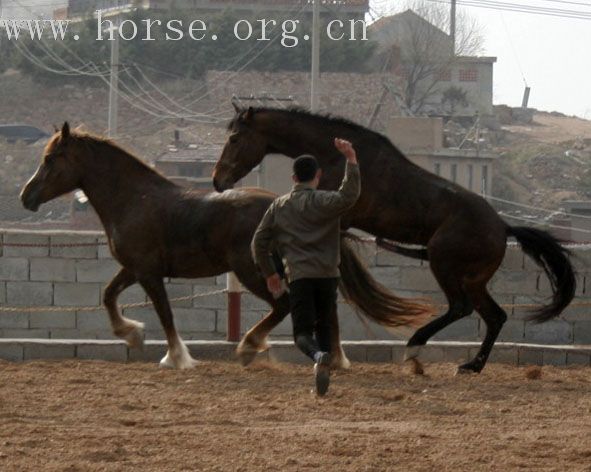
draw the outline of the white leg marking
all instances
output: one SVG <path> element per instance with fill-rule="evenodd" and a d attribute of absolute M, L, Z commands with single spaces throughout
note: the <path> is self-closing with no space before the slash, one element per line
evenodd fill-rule
<path fill-rule="evenodd" d="M 347 370 L 351 368 L 351 363 L 349 359 L 347 357 L 342 347 L 343 346 L 339 346 L 339 351 L 335 356 L 332 367 L 338 369 L 340 369 Z"/>
<path fill-rule="evenodd" d="M 169 349 L 164 357 L 160 362 L 160 367 L 178 369 L 187 369 L 194 368 L 198 363 L 198 361 L 192 358 L 187 347 L 181 339 L 177 337 L 177 341 Z"/>
<path fill-rule="evenodd" d="M 114 330 L 115 335 L 125 340 L 128 346 L 134 348 L 143 349 L 144 339 L 144 323 L 122 317 L 122 324 Z"/>

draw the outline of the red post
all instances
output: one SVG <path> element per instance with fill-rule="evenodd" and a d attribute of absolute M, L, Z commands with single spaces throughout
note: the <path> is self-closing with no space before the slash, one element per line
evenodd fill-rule
<path fill-rule="evenodd" d="M 238 342 L 240 339 L 241 304 L 241 285 L 233 272 L 227 274 L 228 309 L 227 326 L 227 333 L 226 340 L 232 342 Z"/>

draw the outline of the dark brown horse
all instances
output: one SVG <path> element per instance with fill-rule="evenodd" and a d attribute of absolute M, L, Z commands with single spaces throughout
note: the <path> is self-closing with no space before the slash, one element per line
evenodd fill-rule
<path fill-rule="evenodd" d="M 317 156 L 323 171 L 321 189 L 336 189 L 344 173 L 344 165 L 332 143 L 335 137 L 341 137 L 352 142 L 357 152 L 361 171 L 362 189 L 359 201 L 342 219 L 343 228 L 355 227 L 375 235 L 382 247 L 409 256 L 429 261 L 432 272 L 447 298 L 449 307 L 446 313 L 418 330 L 408 341 L 406 357 L 415 360 L 421 348 L 435 333 L 476 310 L 487 324 L 486 336 L 475 358 L 460 367 L 460 372 L 481 372 L 507 316 L 505 312 L 493 299 L 487 290 L 487 284 L 502 262 L 508 237 L 515 236 L 525 252 L 543 268 L 551 282 L 553 296 L 549 304 L 531 315 L 534 320 L 541 322 L 557 316 L 574 298 L 576 283 L 568 252 L 550 234 L 537 229 L 508 226 L 483 198 L 427 171 L 410 162 L 386 137 L 347 120 L 314 114 L 298 109 L 250 108 L 246 110 L 238 109 L 228 128 L 231 133 L 214 170 L 214 185 L 218 191 L 229 189 L 269 153 L 280 153 L 292 158 L 305 153 Z M 258 334 L 281 320 L 276 313 L 251 331 Z M 397 243 L 421 245 L 423 249 L 402 248 Z"/>
<path fill-rule="evenodd" d="M 163 281 L 164 277 L 201 278 L 233 271 L 246 288 L 272 306 L 271 318 L 284 318 L 289 310 L 287 295 L 275 300 L 267 290 L 265 281 L 256 268 L 250 254 L 250 243 L 255 230 L 275 195 L 260 189 L 242 189 L 221 194 L 190 191 L 176 185 L 109 140 L 80 132 L 71 132 L 67 123 L 51 139 L 47 145 L 39 168 L 23 189 L 21 199 L 25 207 L 34 211 L 43 203 L 78 188 L 84 191 L 104 226 L 110 249 L 114 257 L 123 267 L 107 286 L 104 299 L 114 334 L 126 340 L 130 346 L 141 347 L 143 340 L 143 324 L 124 318 L 119 311 L 116 300 L 123 290 L 137 282 L 142 286 L 152 301 L 166 334 L 169 349 L 160 364 L 167 367 L 188 368 L 196 364 L 174 328 L 173 316 Z M 392 296 L 372 278 L 346 241 L 341 251 L 344 294 L 359 310 L 371 319 L 388 326 L 421 324 L 421 317 L 412 315 L 417 312 L 415 305 Z M 349 363 L 342 351 L 336 329 L 332 340 L 335 367 L 347 367 Z M 255 351 L 247 346 L 243 351 L 247 359 L 254 356 Z M 258 338 L 257 349 L 264 349 L 264 338 Z"/>

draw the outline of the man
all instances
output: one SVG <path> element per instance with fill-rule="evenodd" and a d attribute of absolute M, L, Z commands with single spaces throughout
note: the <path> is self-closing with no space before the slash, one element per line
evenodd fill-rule
<path fill-rule="evenodd" d="M 295 161 L 293 167 L 295 185 L 290 193 L 276 199 L 268 209 L 256 231 L 251 246 L 254 258 L 266 278 L 268 290 L 277 298 L 282 292 L 282 281 L 275 268 L 271 254 L 271 248 L 277 249 L 284 262 L 289 282 L 290 302 L 293 325 L 294 340 L 299 349 L 316 363 L 314 367 L 317 394 L 321 396 L 328 390 L 330 370 L 330 318 L 332 310 L 336 315 L 336 304 L 340 257 L 340 216 L 355 204 L 360 194 L 360 180 L 356 154 L 350 142 L 337 138 L 334 142 L 335 146 L 347 159 L 344 179 L 338 191 L 317 191 L 322 172 L 315 158 L 309 155 L 300 156 Z"/>

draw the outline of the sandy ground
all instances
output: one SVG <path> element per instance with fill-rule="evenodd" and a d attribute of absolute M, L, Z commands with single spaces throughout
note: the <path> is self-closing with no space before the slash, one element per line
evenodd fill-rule
<path fill-rule="evenodd" d="M 521 134 L 541 142 L 556 144 L 571 140 L 578 138 L 591 139 L 591 120 L 587 120 L 574 117 L 558 117 L 543 113 L 537 113 L 534 117 L 534 125 L 517 125 L 505 126 L 504 128 L 511 132 Z"/>
<path fill-rule="evenodd" d="M 123 470 L 162 471 L 206 470 L 227 471 L 289 470 L 342 471 L 431 471 L 522 470 L 591 471 L 591 368 L 543 368 L 540 379 L 526 379 L 527 369 L 490 364 L 480 376 L 454 376 L 455 368 L 452 364 L 427 365 L 427 376 L 412 376 L 405 366 L 354 364 L 352 371 L 335 373 L 329 395 L 321 400 L 311 394 L 311 367 L 263 362 L 245 370 L 235 364 L 204 362 L 194 371 L 165 371 L 152 364 L 91 362 L 40 362 L 17 364 L 0 362 L 0 470 L 118 471 Z"/>

